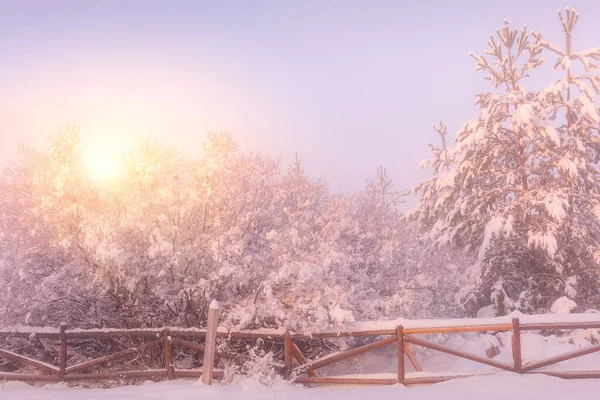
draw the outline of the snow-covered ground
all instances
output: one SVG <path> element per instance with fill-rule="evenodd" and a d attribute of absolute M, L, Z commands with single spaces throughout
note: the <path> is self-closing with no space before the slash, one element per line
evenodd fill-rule
<path fill-rule="evenodd" d="M 73 400 L 149 400 L 154 399 L 201 400 L 330 400 L 334 398 L 342 398 L 346 400 L 361 400 L 367 398 L 376 398 L 380 400 L 396 400 L 400 399 L 421 400 L 451 399 L 470 400 L 542 399 L 547 400 L 583 399 L 594 395 L 600 386 L 599 380 L 566 380 L 538 375 L 521 376 L 511 373 L 502 373 L 494 375 L 461 379 L 429 386 L 407 387 L 399 385 L 384 387 L 371 387 L 305 388 L 282 383 L 267 388 L 251 381 L 246 381 L 225 387 L 219 386 L 206 386 L 188 381 L 177 381 L 145 384 L 140 386 L 131 386 L 108 389 L 75 389 L 57 385 L 34 388 L 22 383 L 6 383 L 0 390 L 0 399 L 5 400 L 37 400 L 50 399 Z"/>
<path fill-rule="evenodd" d="M 600 380 L 566 380 L 540 375 L 529 375 L 523 376 L 512 373 L 497 373 L 496 369 L 442 353 L 425 351 L 415 354 L 427 373 L 469 372 L 483 374 L 475 377 L 459 379 L 429 386 L 406 387 L 399 385 L 387 387 L 326 387 L 308 388 L 278 380 L 269 387 L 261 385 L 257 380 L 239 378 L 226 386 L 208 386 L 185 380 L 158 383 L 148 382 L 142 385 L 118 387 L 109 389 L 70 388 L 63 384 L 55 384 L 36 387 L 17 382 L 0 382 L 0 400 L 28 400 L 59 399 L 64 400 L 171 399 L 184 400 L 188 399 L 277 400 L 330 400 L 337 397 L 346 400 L 357 400 L 371 397 L 379 400 L 406 399 L 414 400 L 459 399 L 463 400 L 498 399 L 545 399 L 582 399 L 592 394 L 600 388 Z M 522 334 L 523 356 L 525 363 L 593 345 L 589 342 L 590 336 L 597 338 L 598 330 L 576 330 L 566 337 L 544 336 L 534 333 Z M 390 345 L 319 370 L 325 375 L 344 375 L 350 373 L 377 375 L 387 375 L 394 379 L 397 368 L 395 347 Z M 499 353 L 494 359 L 508 363 L 512 362 L 508 333 L 501 333 L 495 337 L 473 333 L 463 333 L 449 336 L 444 344 L 482 356 L 491 342 L 499 346 Z M 600 370 L 600 353 L 595 353 L 559 364 L 546 368 L 558 370 Z M 416 374 L 407 362 L 408 374 Z"/>

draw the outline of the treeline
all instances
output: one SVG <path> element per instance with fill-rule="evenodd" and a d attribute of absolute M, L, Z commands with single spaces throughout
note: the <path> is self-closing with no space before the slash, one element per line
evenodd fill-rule
<path fill-rule="evenodd" d="M 306 175 L 299 160 L 288 166 L 268 155 L 244 152 L 228 134 L 210 134 L 204 144 L 204 156 L 198 159 L 187 157 L 174 148 L 143 139 L 121 158 L 122 170 L 115 180 L 103 183 L 93 180 L 82 165 L 82 151 L 75 128 L 51 135 L 46 150 L 23 149 L 17 163 L 3 170 L 0 193 L 0 300 L 1 319 L 4 323 L 55 324 L 64 320 L 72 326 L 130 327 L 172 325 L 194 326 L 203 325 L 208 302 L 215 297 L 226 306 L 227 323 L 240 327 L 285 326 L 296 329 L 333 326 L 356 319 L 429 315 L 431 302 L 437 301 L 439 316 L 455 308 L 440 299 L 440 285 L 452 284 L 438 262 L 439 274 L 424 275 L 421 269 L 432 271 L 417 248 L 416 234 L 396 208 L 402 198 L 381 167 L 359 194 L 333 194 L 324 183 Z"/>

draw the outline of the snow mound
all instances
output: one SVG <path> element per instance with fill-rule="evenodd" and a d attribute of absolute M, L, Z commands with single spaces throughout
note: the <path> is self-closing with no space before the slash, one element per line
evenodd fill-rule
<path fill-rule="evenodd" d="M 555 301 L 552 305 L 550 311 L 554 314 L 568 314 L 578 306 L 574 301 L 564 296 Z"/>

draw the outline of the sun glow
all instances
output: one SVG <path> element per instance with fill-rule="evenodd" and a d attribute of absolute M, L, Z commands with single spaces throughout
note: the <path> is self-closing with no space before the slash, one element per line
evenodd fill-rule
<path fill-rule="evenodd" d="M 113 181 L 118 178 L 122 170 L 120 153 L 116 149 L 104 148 L 91 148 L 84 151 L 82 158 L 82 161 L 88 175 L 96 181 L 104 183 Z"/>

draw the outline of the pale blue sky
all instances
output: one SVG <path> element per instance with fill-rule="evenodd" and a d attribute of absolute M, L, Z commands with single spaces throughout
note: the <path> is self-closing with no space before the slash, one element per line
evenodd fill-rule
<path fill-rule="evenodd" d="M 372 177 L 378 164 L 386 166 L 398 187 L 411 187 L 427 174 L 417 170 L 418 161 L 429 156 L 425 142 L 438 140 L 430 126 L 443 118 L 453 133 L 463 122 L 475 116 L 474 93 L 489 89 L 481 74 L 473 70 L 474 63 L 467 53 L 484 51 L 488 35 L 507 18 L 516 26 L 527 25 L 553 39 L 562 39 L 556 10 L 567 5 L 564 1 L 298 1 L 32 1 L 0 0 L 0 164 L 14 156 L 19 140 L 39 145 L 46 134 L 63 124 L 74 123 L 81 127 L 84 145 L 91 147 L 124 146 L 140 135 L 178 145 L 193 154 L 198 153 L 202 137 L 209 130 L 228 130 L 248 149 L 266 151 L 290 160 L 297 151 L 310 174 L 323 177 L 335 191 L 361 189 L 365 178 Z M 570 1 L 581 15 L 574 42 L 575 49 L 600 46 L 600 1 Z M 538 83 L 555 79 L 545 71 Z"/>

